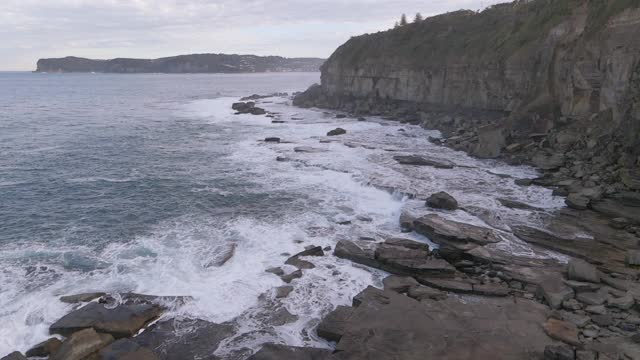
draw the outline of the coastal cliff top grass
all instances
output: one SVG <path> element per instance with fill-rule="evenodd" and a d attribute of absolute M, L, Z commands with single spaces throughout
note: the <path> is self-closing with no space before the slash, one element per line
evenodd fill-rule
<path fill-rule="evenodd" d="M 354 37 L 338 49 L 332 58 L 337 56 L 343 63 L 354 66 L 372 59 L 388 59 L 409 66 L 454 64 L 459 63 L 498 63 L 523 48 L 536 46 L 546 37 L 550 30 L 565 20 L 578 8 L 584 5 L 588 5 L 588 18 L 584 36 L 592 36 L 604 28 L 610 18 L 628 8 L 640 6 L 640 0 L 520 0 L 515 2 L 496 5 L 478 13 L 468 10 L 463 10 L 432 17 L 420 22 L 408 24 L 388 31 Z"/>

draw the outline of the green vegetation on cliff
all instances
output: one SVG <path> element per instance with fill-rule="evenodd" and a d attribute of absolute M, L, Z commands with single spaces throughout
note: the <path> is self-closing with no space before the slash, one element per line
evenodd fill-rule
<path fill-rule="evenodd" d="M 498 62 L 526 47 L 538 47 L 551 29 L 558 25 L 574 11 L 582 6 L 588 6 L 589 14 L 587 24 L 588 34 L 592 34 L 603 28 L 611 17 L 627 8 L 640 6 L 638 0 L 537 0 L 528 2 L 518 1 L 493 6 L 479 13 L 463 10 L 441 15 L 386 31 L 352 38 L 335 53 L 346 63 L 354 65 L 365 62 L 369 59 L 390 58 L 398 59 L 399 64 L 410 66 L 418 66 L 425 63 L 434 66 L 446 64 L 488 62 Z"/>

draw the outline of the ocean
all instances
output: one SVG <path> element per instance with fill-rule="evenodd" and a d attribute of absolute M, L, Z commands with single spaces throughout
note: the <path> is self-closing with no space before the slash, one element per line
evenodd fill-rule
<path fill-rule="evenodd" d="M 424 208 L 424 194 L 446 190 L 469 208 L 485 209 L 501 220 L 529 213 L 500 206 L 497 199 L 505 197 L 548 209 L 561 208 L 565 203 L 545 188 L 514 186 L 513 178 L 538 176 L 533 168 L 509 166 L 496 161 L 472 159 L 463 153 L 432 144 L 426 139 L 439 133 L 383 119 L 336 118 L 335 112 L 293 108 L 289 97 L 264 98 L 259 104 L 286 122 L 275 124 L 265 116 L 235 115 L 230 105 L 244 95 L 302 91 L 319 80 L 319 73 L 162 75 L 0 73 L 0 340 L 0 355 L 24 349 L 48 337 L 48 326 L 74 307 L 57 300 L 62 295 L 97 291 L 189 296 L 194 299 L 164 315 L 197 318 L 215 322 L 232 322 L 240 329 L 238 337 L 222 345 L 221 352 L 256 347 L 267 341 L 281 341 L 291 345 L 331 346 L 312 332 L 321 317 L 336 306 L 350 304 L 352 297 L 369 285 L 379 286 L 384 274 L 329 255 L 313 260 L 316 266 L 295 282 L 292 294 L 282 301 L 296 320 L 275 328 L 254 315 L 268 311 L 262 296 L 284 283 L 265 269 L 282 265 L 286 258 L 310 245 L 333 247 L 341 239 L 404 237 L 430 243 L 418 234 L 402 234 L 398 221 L 401 212 Z M 393 155 L 417 152 L 464 165 L 455 169 L 412 168 L 396 164 Z M 460 221 L 482 224 L 489 220 L 459 210 L 445 215 Z M 513 252 L 541 257 L 524 244 L 512 239 L 501 244 Z M 347 130 L 347 134 L 327 141 L 325 134 L 338 126 Z M 264 143 L 268 136 L 281 137 L 282 143 Z M 314 147 L 314 152 L 294 152 L 298 146 Z"/>

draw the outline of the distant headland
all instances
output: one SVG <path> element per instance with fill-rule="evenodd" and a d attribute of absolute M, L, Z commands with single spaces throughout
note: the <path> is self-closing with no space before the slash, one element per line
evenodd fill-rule
<path fill-rule="evenodd" d="M 153 59 L 118 58 L 107 60 L 96 60 L 77 57 L 51 58 L 38 60 L 36 72 L 53 72 L 57 73 L 80 72 L 113 73 L 247 73 L 270 72 L 312 72 L 319 71 L 320 66 L 324 63 L 325 59 L 315 58 L 286 58 L 278 56 L 235 55 L 222 54 L 193 54 Z"/>

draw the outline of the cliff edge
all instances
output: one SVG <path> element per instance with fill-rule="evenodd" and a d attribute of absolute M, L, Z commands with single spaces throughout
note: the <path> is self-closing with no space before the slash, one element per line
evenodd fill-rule
<path fill-rule="evenodd" d="M 387 31 L 355 37 L 337 49 L 322 67 L 322 87 L 314 89 L 316 96 L 302 96 L 295 103 L 299 105 L 339 108 L 357 113 L 380 113 L 391 109 L 389 102 L 411 104 L 415 114 L 439 110 L 457 111 L 468 109 L 495 112 L 494 117 L 504 116 L 499 125 L 506 127 L 509 136 L 518 137 L 569 127 L 579 128 L 587 132 L 593 127 L 599 137 L 616 134 L 627 148 L 638 148 L 640 141 L 640 2 L 631 0 L 592 1 L 584 0 L 523 0 L 491 7 L 482 12 L 460 11 L 438 16 Z"/>

